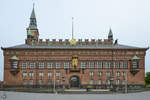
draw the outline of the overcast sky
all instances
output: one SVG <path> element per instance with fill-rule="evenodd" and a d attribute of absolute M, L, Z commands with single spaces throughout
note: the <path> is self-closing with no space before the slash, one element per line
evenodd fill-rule
<path fill-rule="evenodd" d="M 7 47 L 25 43 L 26 33 L 26 29 L 29 23 L 29 19 L 33 6 L 33 1 L 35 2 L 35 11 L 37 19 L 38 26 L 40 34 L 40 38 L 45 39 L 54 39 L 52 38 L 60 39 L 64 39 L 66 38 L 71 39 L 71 22 L 73 16 L 74 18 L 74 37 L 77 39 L 81 38 L 84 39 L 91 39 L 93 38 L 98 39 L 98 38 L 102 39 L 107 38 L 108 33 L 111 26 L 114 36 L 114 39 L 119 39 L 119 43 L 122 44 L 141 47 L 146 47 L 150 46 L 150 0 L 4 0 L 0 0 L 0 46 Z M 3 57 L 3 53 L 0 49 L 0 80 L 4 79 L 3 78 L 3 68 L 4 64 Z M 148 49 L 146 57 L 146 71 L 150 71 L 150 50 Z"/>

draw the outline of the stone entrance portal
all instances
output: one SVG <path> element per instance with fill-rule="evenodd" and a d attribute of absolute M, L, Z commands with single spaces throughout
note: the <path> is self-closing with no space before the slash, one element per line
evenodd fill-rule
<path fill-rule="evenodd" d="M 74 75 L 74 77 L 73 75 L 70 79 L 70 87 L 73 88 L 79 88 L 80 84 L 80 78 L 79 77 Z"/>

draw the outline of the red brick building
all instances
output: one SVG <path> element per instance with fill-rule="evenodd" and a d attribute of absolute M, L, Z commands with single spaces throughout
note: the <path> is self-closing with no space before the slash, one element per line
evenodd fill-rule
<path fill-rule="evenodd" d="M 106 88 L 112 85 L 121 87 L 126 85 L 131 86 L 142 86 L 146 83 L 144 82 L 145 70 L 145 57 L 147 48 L 143 48 L 124 45 L 119 44 L 117 40 L 113 44 L 113 34 L 110 28 L 108 35 L 108 39 L 104 39 L 104 42 L 100 39 L 97 40 L 93 39 L 90 41 L 86 38 L 83 42 L 80 38 L 77 42 L 73 37 L 72 40 L 67 39 L 65 40 L 59 39 L 59 41 L 46 39 L 46 42 L 39 38 L 39 33 L 37 27 L 35 14 L 33 9 L 30 19 L 30 23 L 27 29 L 27 37 L 24 44 L 19 45 L 10 47 L 1 47 L 4 52 L 4 85 L 7 86 L 54 86 L 52 85 L 59 86 L 66 85 L 66 87 L 78 87 L 82 88 L 90 84 L 97 88 Z"/>

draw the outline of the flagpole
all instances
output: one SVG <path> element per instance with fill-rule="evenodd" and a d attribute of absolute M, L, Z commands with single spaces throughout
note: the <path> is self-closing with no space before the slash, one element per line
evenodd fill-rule
<path fill-rule="evenodd" d="M 74 21 L 73 23 L 74 17 L 72 17 L 72 40 L 74 37 Z"/>

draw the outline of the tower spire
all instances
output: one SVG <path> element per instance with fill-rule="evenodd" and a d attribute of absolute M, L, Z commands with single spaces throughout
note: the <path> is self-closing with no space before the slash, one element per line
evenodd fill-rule
<path fill-rule="evenodd" d="M 109 30 L 108 39 L 109 41 L 113 41 L 113 34 L 111 28 L 111 26 Z"/>
<path fill-rule="evenodd" d="M 33 7 L 32 12 L 30 18 L 29 30 L 30 29 L 37 29 L 37 25 L 35 13 L 34 8 L 35 4 L 33 2 Z"/>
<path fill-rule="evenodd" d="M 29 44 L 30 44 L 31 40 L 33 42 L 34 41 L 38 41 L 39 37 L 39 34 L 37 26 L 36 18 L 35 14 L 34 7 L 35 4 L 33 2 L 33 8 L 31 13 L 29 26 L 27 28 L 27 38 L 26 43 Z"/>

